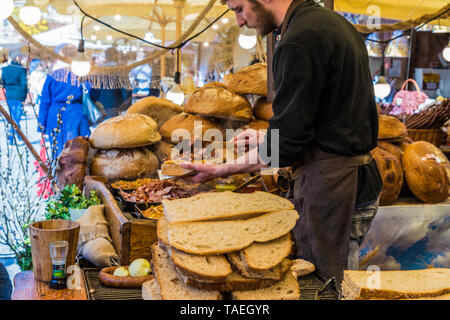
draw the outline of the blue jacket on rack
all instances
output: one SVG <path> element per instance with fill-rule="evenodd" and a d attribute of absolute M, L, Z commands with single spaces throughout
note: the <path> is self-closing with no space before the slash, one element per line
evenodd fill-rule
<path fill-rule="evenodd" d="M 27 73 L 26 69 L 16 62 L 12 61 L 8 66 L 2 68 L 1 76 L 3 85 L 6 91 L 6 98 L 9 100 L 25 101 L 28 90 L 27 87 Z"/>
<path fill-rule="evenodd" d="M 88 120 L 84 115 L 82 102 L 83 90 L 81 85 L 75 86 L 71 84 L 70 80 L 72 76 L 71 72 L 65 69 L 59 69 L 48 75 L 43 87 L 41 101 L 39 111 L 39 124 L 43 126 L 44 133 L 49 135 L 50 144 L 55 136 L 57 143 L 56 156 L 58 156 L 62 150 L 65 142 L 79 136 L 86 136 L 90 135 L 90 126 Z M 56 130 L 58 127 L 58 113 L 60 113 L 62 122 L 59 128 L 60 132 L 56 134 Z M 67 75 L 68 82 L 57 81 L 65 76 L 62 75 Z"/>

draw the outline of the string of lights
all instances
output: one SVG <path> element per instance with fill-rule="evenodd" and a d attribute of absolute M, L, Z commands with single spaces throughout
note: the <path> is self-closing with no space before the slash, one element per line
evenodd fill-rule
<path fill-rule="evenodd" d="M 201 35 L 204 32 L 210 28 L 220 19 L 231 10 L 229 8 L 216 18 L 204 28 L 200 31 L 194 35 L 190 37 L 176 46 L 163 46 L 153 42 L 148 41 L 142 38 L 132 34 L 119 29 L 91 15 L 83 10 L 77 2 L 76 0 L 73 0 L 74 3 L 85 17 L 87 17 L 105 26 L 110 29 L 128 36 L 141 41 L 150 45 L 157 47 L 161 49 L 172 50 L 180 49 L 186 45 L 187 43 Z"/>

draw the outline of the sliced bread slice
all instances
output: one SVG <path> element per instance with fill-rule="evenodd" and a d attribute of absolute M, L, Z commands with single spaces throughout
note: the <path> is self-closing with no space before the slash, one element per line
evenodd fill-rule
<path fill-rule="evenodd" d="M 157 237 L 171 257 L 172 261 L 182 274 L 204 280 L 221 281 L 225 281 L 225 279 L 232 271 L 231 267 L 225 256 L 221 255 L 195 255 L 182 252 L 170 246 L 167 238 L 168 226 L 167 219 L 163 216 L 158 220 L 157 227 Z"/>
<path fill-rule="evenodd" d="M 377 287 L 376 278 L 376 274 L 361 271 L 345 270 L 343 283 L 346 288 L 346 299 L 371 299 L 375 298 L 388 299 L 408 299 L 415 298 L 439 296 L 450 293 L 450 269 L 446 268 L 429 268 L 431 269 L 399 271 L 379 271 L 379 287 Z"/>
<path fill-rule="evenodd" d="M 290 233 L 287 234 L 277 239 L 267 242 L 256 242 L 245 248 L 241 252 L 241 257 L 250 270 L 259 271 L 270 269 L 278 265 L 291 253 L 293 244 Z"/>
<path fill-rule="evenodd" d="M 154 278 L 150 280 L 143 283 L 142 288 L 142 296 L 143 300 L 162 300 L 160 290 L 156 280 Z"/>
<path fill-rule="evenodd" d="M 185 285 L 201 289 L 210 290 L 218 290 L 222 292 L 229 292 L 237 290 L 250 290 L 263 288 L 268 287 L 272 285 L 278 281 L 273 279 L 254 279 L 242 277 L 238 272 L 234 271 L 227 277 L 225 281 L 221 282 L 202 280 L 198 279 L 194 277 L 187 276 L 181 273 L 177 269 L 179 278 L 183 281 Z"/>
<path fill-rule="evenodd" d="M 207 193 L 202 193 L 189 198 L 162 201 L 164 212 L 168 221 L 171 223 L 179 222 L 216 220 L 227 219 L 247 218 L 257 214 L 265 213 L 273 211 L 286 210 L 294 209 L 294 205 L 288 200 L 279 196 L 267 192 L 241 193 L 227 192 Z"/>
<path fill-rule="evenodd" d="M 277 282 L 271 286 L 265 288 L 253 290 L 239 291 L 233 291 L 231 294 L 233 300 L 300 300 L 300 290 L 298 282 L 296 278 L 289 272 L 287 272 L 283 280 Z"/>
<path fill-rule="evenodd" d="M 152 247 L 152 269 L 155 275 L 161 294 L 162 300 L 221 300 L 223 295 L 218 291 L 212 291 L 189 287 L 184 284 L 179 278 L 168 253 L 161 248 L 156 242 Z"/>
<path fill-rule="evenodd" d="M 292 265 L 290 269 L 296 278 L 297 277 L 301 276 L 306 275 L 315 271 L 315 266 L 311 262 L 301 259 L 296 259 L 292 261 Z"/>
<path fill-rule="evenodd" d="M 254 242 L 263 242 L 272 240 L 280 237 L 288 233 L 294 226 L 299 216 L 297 211 L 293 210 L 284 210 L 267 213 L 258 217 L 245 220 L 215 221 L 199 222 L 184 222 L 169 224 L 168 229 L 168 237 L 170 245 L 181 251 L 188 253 L 202 255 L 227 253 L 243 249 L 247 247 Z"/>
<path fill-rule="evenodd" d="M 289 271 L 292 264 L 292 261 L 289 259 L 285 259 L 278 265 L 266 270 L 257 271 L 253 271 L 248 268 L 238 252 L 235 252 L 227 254 L 228 259 L 238 272 L 243 276 L 247 278 L 265 279 L 269 279 L 280 280 L 284 277 L 285 273 Z"/>

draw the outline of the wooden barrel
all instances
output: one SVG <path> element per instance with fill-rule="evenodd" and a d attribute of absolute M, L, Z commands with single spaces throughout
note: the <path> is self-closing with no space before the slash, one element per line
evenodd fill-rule
<path fill-rule="evenodd" d="M 34 276 L 35 280 L 47 282 L 51 280 L 52 274 L 52 263 L 49 251 L 49 246 L 51 242 L 63 240 L 68 241 L 69 245 L 66 263 L 66 267 L 74 264 L 77 252 L 77 246 L 80 228 L 80 224 L 76 221 L 64 220 L 49 220 L 32 223 L 29 229 L 31 245 Z"/>

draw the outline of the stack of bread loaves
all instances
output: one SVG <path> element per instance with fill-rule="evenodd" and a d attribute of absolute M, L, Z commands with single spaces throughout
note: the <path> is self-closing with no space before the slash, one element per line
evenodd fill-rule
<path fill-rule="evenodd" d="M 226 298 L 239 299 L 300 299 L 300 290 L 296 277 L 290 270 L 293 261 L 289 259 L 293 243 L 289 234 L 299 217 L 290 201 L 266 192 L 243 194 L 228 192 L 198 194 L 190 198 L 168 201 L 163 200 L 164 217 L 158 220 L 157 230 L 158 242 L 152 246 L 152 269 L 155 275 L 156 282 L 143 285 L 143 296 L 153 299 L 157 298 L 159 290 L 160 298 L 169 300 L 186 299 L 222 299 Z M 313 271 L 313 266 L 307 262 L 297 269 L 296 276 Z"/>
<path fill-rule="evenodd" d="M 90 168 L 90 175 L 99 176 L 110 180 L 115 179 L 135 179 L 155 176 L 159 167 L 159 162 L 157 157 L 148 147 L 160 141 L 161 137 L 158 131 L 157 124 L 152 118 L 141 114 L 127 114 L 108 119 L 98 125 L 91 135 L 90 138 L 91 145 L 98 150 L 93 159 Z"/>
<path fill-rule="evenodd" d="M 369 273 L 365 271 L 358 271 L 348 270 L 344 271 L 344 279 L 341 285 L 342 289 L 342 299 L 345 300 L 450 300 L 450 269 L 446 268 L 430 268 L 422 270 L 394 271 L 380 271 L 373 273 Z"/>
<path fill-rule="evenodd" d="M 428 142 L 424 141 L 418 141 L 414 142 L 406 136 L 407 131 L 405 125 L 395 117 L 383 115 L 379 115 L 379 139 L 377 147 L 371 151 L 383 179 L 383 189 L 380 196 L 380 205 L 388 205 L 395 201 L 402 191 L 408 189 L 420 200 L 426 203 L 435 203 L 445 201 L 448 199 L 450 191 L 450 163 L 446 157 L 439 148 Z"/>
<path fill-rule="evenodd" d="M 190 139 L 192 146 L 195 140 L 202 140 L 202 147 L 206 147 L 210 142 L 215 141 L 221 137 L 220 141 L 226 140 L 226 135 L 224 130 L 224 126 L 227 122 L 240 124 L 247 123 L 252 120 L 253 116 L 251 105 L 246 98 L 236 93 L 221 83 L 211 83 L 194 91 L 190 96 L 184 107 L 184 112 L 176 115 L 172 117 L 163 123 L 159 130 L 163 140 L 157 147 L 156 151 L 161 161 L 173 158 L 171 154 L 174 146 L 184 140 Z M 213 132 L 209 129 L 215 129 Z M 184 129 L 183 131 L 176 129 Z"/>

